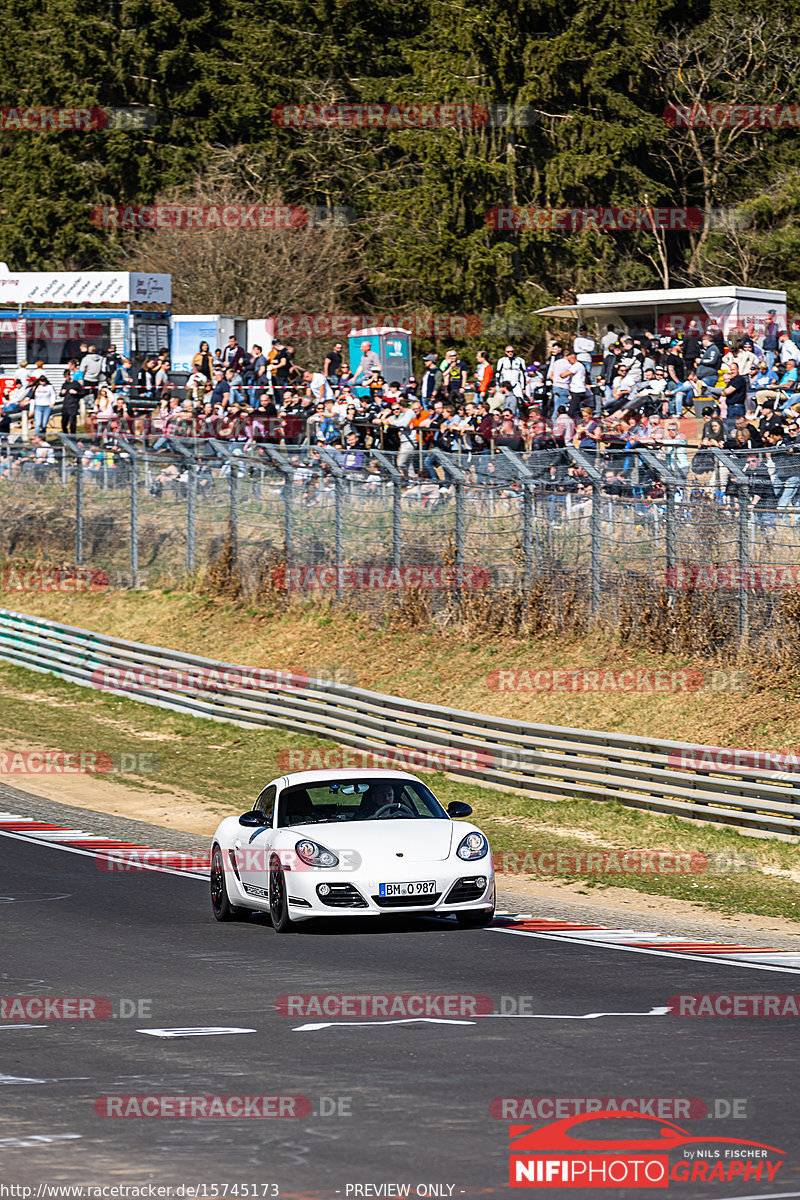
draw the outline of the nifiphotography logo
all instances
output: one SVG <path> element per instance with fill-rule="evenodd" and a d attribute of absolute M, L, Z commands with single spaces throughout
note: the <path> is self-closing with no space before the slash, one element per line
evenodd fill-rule
<path fill-rule="evenodd" d="M 509 1186 L 543 1188 L 668 1188 L 671 1182 L 772 1182 L 783 1163 L 784 1151 L 764 1143 L 704 1134 L 694 1135 L 679 1125 L 637 1112 L 607 1110 L 568 1117 L 539 1127 L 515 1124 L 509 1126 L 510 1150 Z"/>

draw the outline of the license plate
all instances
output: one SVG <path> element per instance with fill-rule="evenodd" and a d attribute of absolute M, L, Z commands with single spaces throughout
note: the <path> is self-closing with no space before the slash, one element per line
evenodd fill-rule
<path fill-rule="evenodd" d="M 379 896 L 384 897 L 409 896 L 432 894 L 435 890 L 435 881 L 425 881 L 421 882 L 395 883 L 380 883 L 379 888 Z"/>

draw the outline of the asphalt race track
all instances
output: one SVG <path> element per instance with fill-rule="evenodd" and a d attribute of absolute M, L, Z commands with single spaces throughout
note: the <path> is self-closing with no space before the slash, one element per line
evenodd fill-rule
<path fill-rule="evenodd" d="M 669 1183 L 669 1194 L 684 1197 L 800 1196 L 800 1018 L 680 1018 L 663 1010 L 671 996 L 689 993 L 800 993 L 800 975 L 508 935 L 495 928 L 465 931 L 441 921 L 342 922 L 278 937 L 265 919 L 220 926 L 211 916 L 206 881 L 158 872 L 112 873 L 98 870 L 93 857 L 0 835 L 1 995 L 9 997 L 103 997 L 121 1014 L 101 1019 L 0 1020 L 0 1185 L 44 1185 L 207 1185 L 202 1195 L 269 1195 L 321 1197 L 397 1195 L 376 1185 L 410 1185 L 410 1195 L 483 1196 L 509 1191 L 508 1122 L 490 1115 L 490 1103 L 498 1097 L 700 1098 L 726 1115 L 676 1121 L 693 1133 L 767 1143 L 785 1151 L 777 1177 Z M 422 1020 L 388 1024 L 373 1016 L 349 1025 L 338 1019 L 288 1017 L 275 1010 L 278 997 L 287 993 L 489 995 L 496 1013 L 460 1023 Z M 111 1117 L 97 1115 L 95 1103 L 105 1096 L 303 1096 L 311 1103 L 309 1115 L 249 1118 Z M 582 1187 L 561 1190 L 566 1196 L 653 1196 L 652 1188 Z M 163 1037 L 141 1030 L 247 1029 L 255 1032 Z M 738 1100 L 738 1120 L 724 1104 Z"/>

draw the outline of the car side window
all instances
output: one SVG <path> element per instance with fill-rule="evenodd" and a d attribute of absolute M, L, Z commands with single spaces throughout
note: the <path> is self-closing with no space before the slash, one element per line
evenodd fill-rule
<path fill-rule="evenodd" d="M 277 788 L 275 784 L 271 784 L 264 788 L 258 797 L 254 805 L 254 809 L 264 813 L 267 819 L 268 824 L 272 824 L 273 811 L 277 793 Z"/>

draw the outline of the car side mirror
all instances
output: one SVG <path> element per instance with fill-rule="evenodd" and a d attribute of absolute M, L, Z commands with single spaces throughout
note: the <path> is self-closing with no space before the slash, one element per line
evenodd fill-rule
<path fill-rule="evenodd" d="M 453 818 L 458 818 L 467 817 L 471 815 L 473 811 L 472 807 L 464 802 L 454 801 L 449 804 L 447 808 L 447 814 Z"/>
<path fill-rule="evenodd" d="M 247 827 L 264 827 L 269 823 L 265 814 L 252 810 L 248 810 L 239 817 L 239 825 Z"/>

